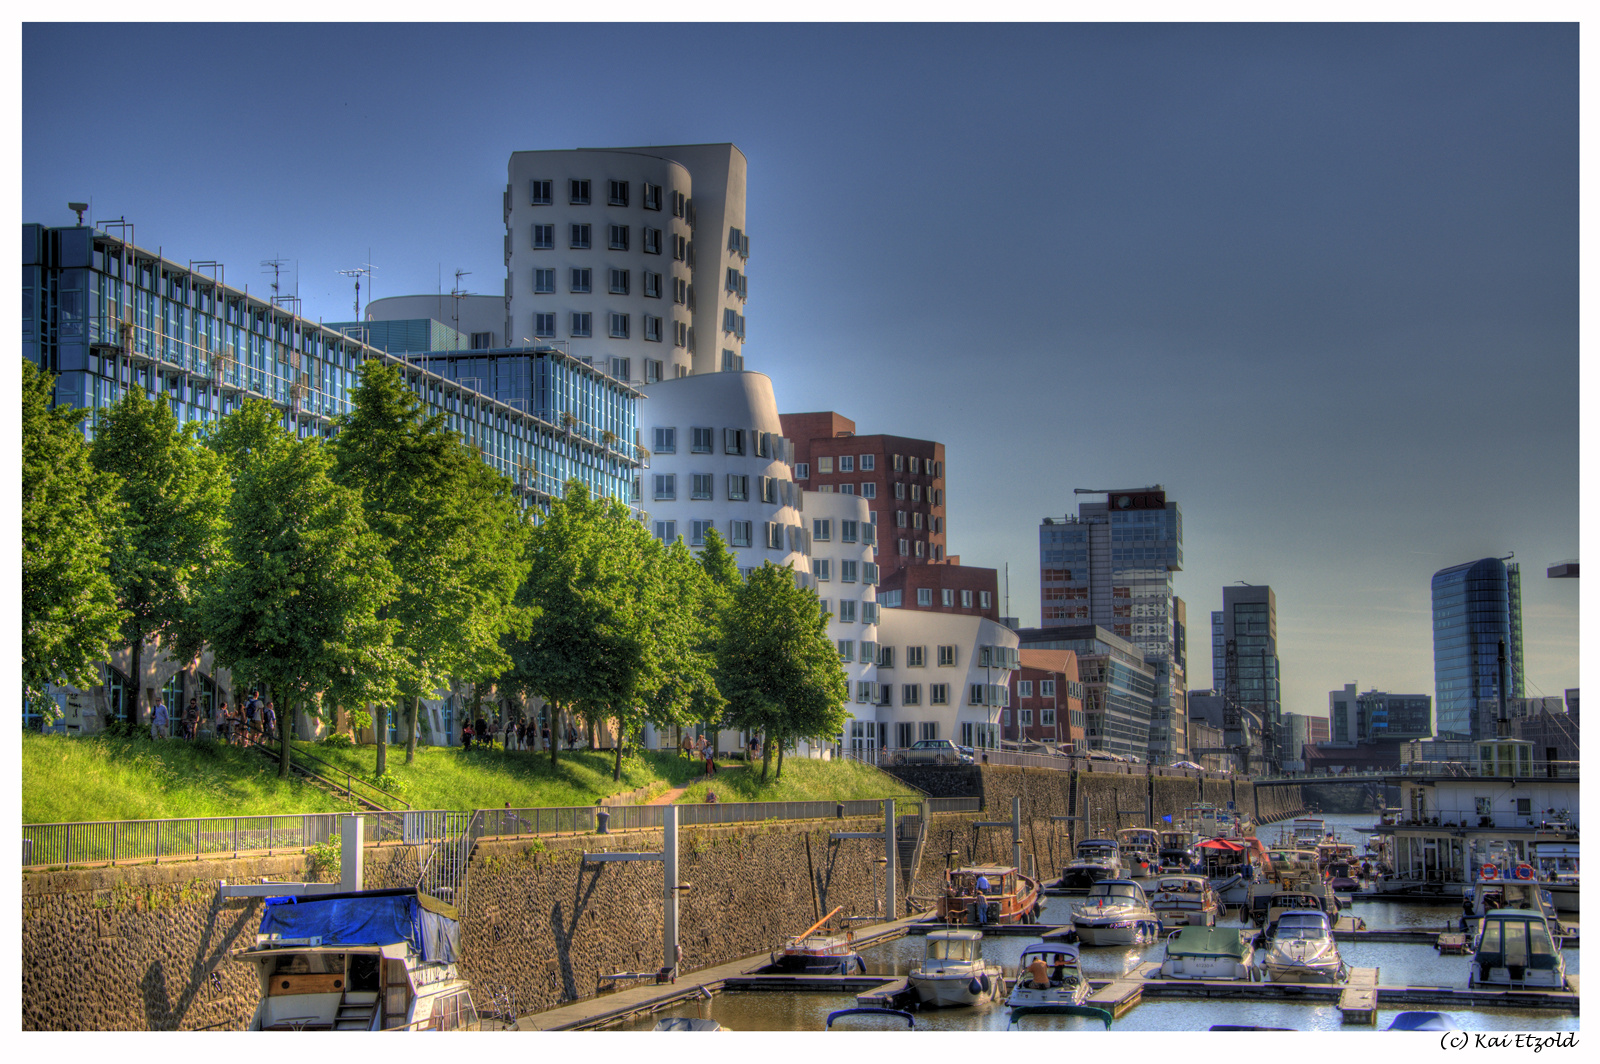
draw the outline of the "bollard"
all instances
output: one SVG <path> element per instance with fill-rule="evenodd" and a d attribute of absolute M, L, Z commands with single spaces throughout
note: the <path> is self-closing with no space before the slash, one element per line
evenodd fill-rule
<path fill-rule="evenodd" d="M 602 834 L 610 833 L 608 828 L 610 816 L 609 811 L 602 807 L 596 810 L 595 817 L 597 828 L 597 833 Z"/>

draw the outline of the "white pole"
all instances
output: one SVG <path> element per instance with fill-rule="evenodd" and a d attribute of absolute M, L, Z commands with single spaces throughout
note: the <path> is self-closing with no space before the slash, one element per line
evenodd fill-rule
<path fill-rule="evenodd" d="M 678 921 L 677 902 L 678 868 L 677 834 L 678 810 L 675 805 L 667 804 L 663 809 L 664 920 L 663 933 L 663 966 L 675 972 L 678 964 Z"/>

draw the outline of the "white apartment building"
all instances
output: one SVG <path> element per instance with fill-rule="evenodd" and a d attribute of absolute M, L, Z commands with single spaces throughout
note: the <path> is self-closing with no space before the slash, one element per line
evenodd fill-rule
<path fill-rule="evenodd" d="M 867 500 L 858 496 L 807 491 L 803 495 L 803 511 L 810 525 L 811 569 L 822 611 L 829 617 L 828 631 L 835 644 L 848 681 L 851 717 L 844 734 L 860 739 L 868 729 L 876 731 L 878 612 L 874 586 L 878 579 L 875 535 Z M 860 741 L 851 744 L 860 757 Z"/>
<path fill-rule="evenodd" d="M 619 379 L 643 385 L 688 375 L 742 370 L 748 239 L 745 229 L 746 158 L 732 143 L 626 148 L 513 152 L 504 197 L 506 334 L 513 339 L 564 344 L 568 351 Z"/>
<path fill-rule="evenodd" d="M 757 569 L 765 561 L 794 568 L 801 586 L 810 586 L 810 532 L 801 518 L 802 493 L 791 477 L 792 449 L 782 435 L 771 379 L 757 372 L 732 372 L 664 380 L 645 386 L 639 417 L 641 444 L 649 451 L 648 466 L 642 473 L 636 502 L 657 538 L 669 543 L 681 536 L 692 548 L 702 546 L 706 530 L 714 526 L 736 556 L 741 570 Z"/>
<path fill-rule="evenodd" d="M 886 607 L 879 613 L 877 660 L 878 697 L 876 709 L 878 736 L 857 735 L 853 727 L 849 739 L 851 748 L 867 756 L 866 743 L 875 741 L 879 749 L 895 751 L 922 739 L 951 739 L 963 746 L 997 748 L 1001 710 L 1008 705 L 1010 672 L 1018 666 L 1019 637 L 1012 630 L 980 616 Z"/>

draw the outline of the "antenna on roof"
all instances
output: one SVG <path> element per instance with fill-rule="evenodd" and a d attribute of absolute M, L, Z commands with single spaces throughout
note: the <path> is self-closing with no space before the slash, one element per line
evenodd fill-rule
<path fill-rule="evenodd" d="M 265 268 L 264 273 L 270 269 L 273 278 L 271 283 L 272 301 L 276 303 L 280 290 L 279 278 L 281 267 L 288 264 L 288 260 L 284 260 L 279 257 L 267 260 L 261 260 L 260 265 Z"/>
<path fill-rule="evenodd" d="M 370 276 L 376 268 L 368 262 L 357 268 L 336 271 L 342 275 L 355 277 L 355 310 L 356 320 L 360 321 L 360 297 L 361 277 L 365 275 Z M 369 285 L 369 304 L 370 302 L 370 283 Z"/>
<path fill-rule="evenodd" d="M 459 344 L 459 301 L 462 296 L 468 294 L 461 284 L 461 277 L 470 275 L 471 271 L 467 271 L 457 268 L 454 273 L 456 284 L 452 291 L 453 303 L 453 326 L 457 334 L 455 343 Z"/>

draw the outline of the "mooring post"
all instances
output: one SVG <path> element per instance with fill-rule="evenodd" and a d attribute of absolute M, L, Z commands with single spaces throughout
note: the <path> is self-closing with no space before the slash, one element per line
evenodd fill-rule
<path fill-rule="evenodd" d="M 358 815 L 348 815 L 340 817 L 341 862 L 340 888 L 345 891 L 362 891 L 364 879 L 363 857 L 364 845 L 364 819 Z"/>
<path fill-rule="evenodd" d="M 1021 801 L 1020 796 L 1013 796 L 1012 802 L 1013 862 L 1013 866 L 1020 872 L 1022 868 L 1021 810 Z"/>
<path fill-rule="evenodd" d="M 663 807 L 663 845 L 662 856 L 664 871 L 663 967 L 675 976 L 678 963 L 678 913 L 677 909 L 678 879 L 678 858 L 677 839 L 678 807 L 669 804 Z"/>
<path fill-rule="evenodd" d="M 896 883 L 898 873 L 897 864 L 898 850 L 896 832 L 895 799 L 885 799 L 885 828 L 884 832 L 886 881 L 885 890 L 886 918 L 891 921 L 897 918 L 898 912 L 897 908 Z"/>

